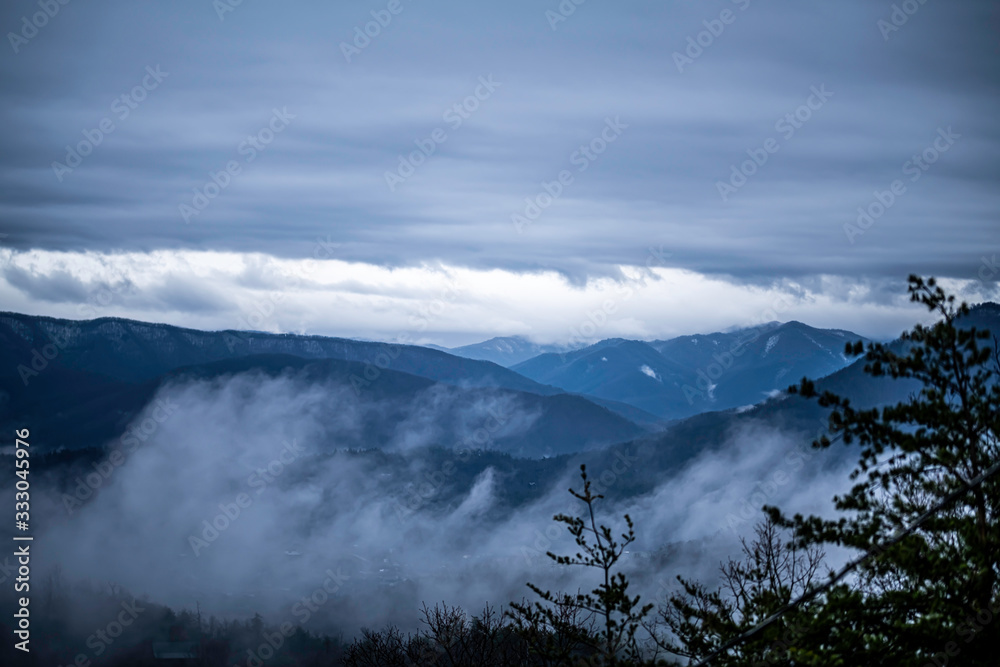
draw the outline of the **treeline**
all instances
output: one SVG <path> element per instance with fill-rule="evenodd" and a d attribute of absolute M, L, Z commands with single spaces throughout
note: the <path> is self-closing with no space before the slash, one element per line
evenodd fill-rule
<path fill-rule="evenodd" d="M 583 505 L 579 515 L 556 515 L 575 539 L 578 551 L 571 555 L 548 554 L 556 563 L 593 570 L 597 584 L 590 592 L 553 593 L 528 583 L 535 600 L 515 603 L 501 616 L 489 609 L 476 618 L 444 606 L 425 611 L 425 631 L 404 637 L 394 628 L 366 632 L 346 650 L 345 665 L 634 665 L 709 664 L 717 666 L 797 665 L 990 666 L 998 664 L 995 638 L 1000 635 L 1000 362 L 1000 342 L 987 331 L 960 325 L 970 311 L 931 280 L 909 277 L 909 297 L 939 316 L 937 323 L 904 333 L 901 354 L 882 344 L 847 344 L 847 354 L 864 355 L 864 371 L 872 376 L 915 381 L 922 387 L 902 402 L 881 408 L 857 410 L 848 398 L 825 392 L 806 379 L 789 390 L 830 409 L 829 434 L 855 450 L 859 458 L 850 491 L 833 499 L 838 519 L 785 514 L 777 507 L 765 507 L 754 535 L 743 542 L 741 555 L 722 564 L 718 588 L 679 578 L 677 591 L 653 605 L 630 593 L 628 580 L 618 567 L 619 559 L 636 536 L 629 516 L 618 533 L 597 521 L 597 501 L 583 467 L 581 489 L 569 491 Z M 851 559 L 836 572 L 823 562 L 827 548 L 846 549 Z M 812 446 L 824 451 L 832 445 L 825 435 Z"/>
<path fill-rule="evenodd" d="M 341 638 L 314 634 L 295 626 L 269 626 L 259 614 L 245 620 L 227 620 L 201 614 L 199 610 L 174 610 L 135 596 L 112 584 L 98 585 L 92 582 L 69 582 L 57 571 L 39 583 L 31 603 L 31 631 L 30 654 L 14 649 L 12 640 L 0 643 L 0 665 L 49 667 L 64 666 L 150 667 L 166 664 L 184 664 L 211 667 L 278 665 L 334 666 L 342 664 L 345 646 Z M 13 637 L 13 627 L 5 613 L 0 629 L 5 637 Z M 162 654 L 190 654 L 188 659 L 164 659 Z"/>

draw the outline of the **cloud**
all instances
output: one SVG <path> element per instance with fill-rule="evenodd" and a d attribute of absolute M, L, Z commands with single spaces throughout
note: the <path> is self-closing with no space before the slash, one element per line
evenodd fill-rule
<path fill-rule="evenodd" d="M 112 1 L 100 9 L 68 7 L 0 65 L 4 78 L 0 172 L 4 175 L 0 224 L 14 249 L 113 251 L 205 250 L 301 259 L 310 255 L 319 236 L 340 244 L 336 257 L 350 263 L 413 267 L 431 261 L 485 271 L 557 271 L 578 285 L 635 261 L 635 248 L 662 243 L 671 249 L 670 267 L 758 284 L 832 276 L 898 279 L 910 271 L 962 278 L 994 242 L 997 95 L 989 1 L 926 5 L 886 41 L 877 25 L 891 9 L 854 0 L 832 10 L 813 4 L 779 7 L 755 3 L 675 3 L 625 10 L 596 2 L 551 29 L 543 6 L 522 1 L 472 9 L 458 3 L 408 8 L 350 63 L 340 49 L 371 16 L 365 7 L 314 4 L 293 8 L 242 6 L 221 21 L 211 7 L 192 5 L 167 16 L 153 8 Z M 963 137 L 854 245 L 843 232 L 862 206 L 902 175 L 903 165 L 950 125 Z M 511 225 L 511 217 L 565 169 L 575 180 L 521 235 Z M 716 187 L 770 137 L 782 145 L 728 202 L 721 201 Z M 674 57 L 727 7 L 739 15 L 682 74 L 676 70 Z M 242 171 L 187 225 L 177 210 L 233 159 Z M 73 172 L 58 181 L 51 167 L 107 117 L 115 126 Z M 392 193 L 384 178 L 439 127 L 448 138 Z M 275 108 L 287 107 L 296 118 L 250 161 L 240 146 L 267 124 Z M 815 86 L 826 86 L 834 95 L 788 138 L 777 124 L 806 104 Z M 123 118 L 113 102 L 142 83 L 148 65 L 170 74 Z M 607 118 L 619 117 L 629 127 L 592 161 L 573 159 L 598 137 Z M 454 127 L 447 113 L 476 93 L 480 78 L 491 76 L 502 84 Z M 20 26 L 24 8 L 10 4 L 0 15 L 3 25 Z"/>
<path fill-rule="evenodd" d="M 87 296 L 87 291 L 84 286 L 65 270 L 56 270 L 44 275 L 39 275 L 15 266 L 7 266 L 4 272 L 5 281 L 11 286 L 23 292 L 28 296 L 41 302 L 70 303 L 78 303 L 85 300 Z"/>
<path fill-rule="evenodd" d="M 359 414 L 369 409 L 388 414 L 386 406 L 360 404 L 348 388 L 310 383 L 295 376 L 263 377 L 253 373 L 164 387 L 136 423 L 164 405 L 169 413 L 98 489 L 97 495 L 67 520 L 58 494 L 40 492 L 38 506 L 47 510 L 45 542 L 51 546 L 46 566 L 58 564 L 70 576 L 110 582 L 174 607 L 200 605 L 205 614 L 244 615 L 258 611 L 275 620 L 289 617 L 296 601 L 322 583 L 328 569 L 350 577 L 335 603 L 311 621 L 314 629 L 355 631 L 393 621 L 412 628 L 419 602 L 442 600 L 474 610 L 487 601 L 502 604 L 527 594 L 525 580 L 568 590 L 595 584 L 580 570 L 550 565 L 545 551 L 565 552 L 572 544 L 564 528 L 551 521 L 554 514 L 581 510 L 564 489 L 580 485 L 571 463 L 553 479 L 535 479 L 553 490 L 536 500 L 513 509 L 503 499 L 527 481 L 485 466 L 466 490 L 446 489 L 445 474 L 414 449 L 412 456 L 360 455 L 337 449 L 359 435 Z M 666 471 L 660 486 L 647 495 L 599 502 L 600 521 L 615 522 L 627 511 L 635 521 L 640 538 L 631 551 L 661 554 L 654 560 L 627 560 L 624 565 L 645 597 L 665 593 L 664 583 L 679 574 L 712 580 L 718 560 L 737 552 L 739 535 L 749 534 L 763 504 L 776 504 L 790 512 L 830 512 L 830 498 L 849 484 L 846 462 L 829 451 L 813 451 L 800 438 L 752 423 L 697 456 L 681 470 Z M 599 493 L 629 482 L 633 462 L 627 452 L 607 470 L 589 470 Z M 469 424 L 487 420 L 491 405 L 483 404 L 468 409 Z M 414 397 L 412 411 L 435 410 L 425 397 Z M 414 491 L 431 500 L 413 505 L 407 500 Z"/>
<path fill-rule="evenodd" d="M 614 337 L 658 339 L 693 333 L 704 333 L 776 320 L 799 320 L 813 326 L 848 329 L 873 338 L 893 338 L 927 313 L 907 301 L 903 280 L 877 280 L 820 275 L 806 281 L 777 280 L 763 286 L 662 266 L 649 248 L 637 250 L 635 264 L 615 266 L 617 277 L 599 277 L 576 285 L 555 271 L 480 270 L 440 263 L 403 268 L 332 260 L 277 259 L 268 255 L 182 251 L 115 254 L 7 251 L 0 292 L 9 304 L 35 313 L 74 319 L 117 316 L 212 330 L 243 329 L 306 333 L 391 341 L 405 335 L 417 342 L 459 345 L 501 335 L 523 335 L 540 342 L 576 343 Z M 974 264 L 967 279 L 947 282 L 948 287 L 971 301 L 981 301 L 985 292 L 998 299 L 996 284 L 975 280 Z"/>

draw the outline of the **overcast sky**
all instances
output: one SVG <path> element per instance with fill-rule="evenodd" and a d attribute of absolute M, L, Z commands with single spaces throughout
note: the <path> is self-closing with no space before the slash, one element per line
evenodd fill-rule
<path fill-rule="evenodd" d="M 0 10 L 3 131 L 0 135 L 0 309 L 76 318 L 113 315 L 205 328 L 246 328 L 457 344 L 517 333 L 542 341 L 566 341 L 587 321 L 601 321 L 593 337 L 661 338 L 777 319 L 848 328 L 875 337 L 894 336 L 922 315 L 901 294 L 907 273 L 941 276 L 971 301 L 998 297 L 1000 8 L 989 0 L 876 1 L 662 0 L 658 2 L 399 2 L 119 1 L 51 3 L 8 0 Z"/>

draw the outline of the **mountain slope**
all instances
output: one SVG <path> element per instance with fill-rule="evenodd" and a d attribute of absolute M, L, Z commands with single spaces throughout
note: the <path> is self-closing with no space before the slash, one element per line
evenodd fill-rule
<path fill-rule="evenodd" d="M 683 394 L 681 386 L 690 379 L 683 366 L 665 358 L 649 345 L 643 342 L 612 339 L 566 354 L 546 354 L 514 366 L 513 370 L 537 381 L 562 387 L 567 390 L 623 402 L 666 418 L 672 418 L 682 411 Z"/>
<path fill-rule="evenodd" d="M 204 332 L 123 320 L 70 321 L 6 314 L 0 317 L 0 423 L 4 429 L 29 427 L 38 432 L 40 443 L 51 448 L 97 446 L 118 437 L 164 384 L 185 378 L 208 379 L 249 372 L 271 375 L 294 373 L 299 381 L 341 387 L 354 409 L 370 416 L 360 436 L 341 439 L 344 447 L 393 447 L 391 434 L 419 417 L 444 440 L 427 444 L 449 446 L 476 418 L 476 406 L 508 406 L 517 413 L 511 423 L 528 424 L 516 432 L 501 427 L 487 446 L 520 456 L 550 455 L 615 443 L 647 431 L 606 406 L 534 382 L 496 365 L 411 346 L 392 346 L 339 339 L 226 332 Z M 639 412 L 629 406 L 618 406 L 618 412 Z"/>
<path fill-rule="evenodd" d="M 507 368 L 541 354 L 564 351 L 559 346 L 551 345 L 539 345 L 519 336 L 512 337 L 496 337 L 479 343 L 448 349 L 446 351 L 457 356 L 472 359 L 490 361 Z"/>
<path fill-rule="evenodd" d="M 707 335 L 688 336 L 647 343 L 617 339 L 606 340 L 584 349 L 564 354 L 544 354 L 516 365 L 512 369 L 539 382 L 602 398 L 624 402 L 667 419 L 683 418 L 702 412 L 756 404 L 800 377 L 822 377 L 842 368 L 851 361 L 842 354 L 845 343 L 865 339 L 848 331 L 816 329 L 798 322 L 770 323 L 759 328 Z"/>
<path fill-rule="evenodd" d="M 175 370 L 160 383 L 196 380 L 212 380 L 251 372 L 270 378 L 285 377 L 304 389 L 319 386 L 331 397 L 329 408 L 323 412 L 330 445 L 340 448 L 375 448 L 393 450 L 430 446 L 449 448 L 466 447 L 496 450 L 526 458 L 557 455 L 611 444 L 643 434 L 645 430 L 607 409 L 599 407 L 582 397 L 563 394 L 548 396 L 500 388 L 482 387 L 459 387 L 388 369 L 373 383 L 357 392 L 351 378 L 363 373 L 364 364 L 336 359 L 309 360 L 285 355 L 256 355 Z M 339 427 L 339 414 L 351 413 L 357 423 L 348 430 Z"/>
<path fill-rule="evenodd" d="M 798 439 L 805 448 L 822 432 L 826 432 L 829 409 L 820 407 L 816 401 L 782 393 L 747 410 L 731 410 L 698 414 L 671 425 L 668 429 L 599 451 L 585 453 L 577 457 L 595 470 L 609 469 L 623 455 L 634 461 L 628 476 L 608 491 L 616 497 L 626 497 L 648 492 L 660 485 L 665 475 L 680 468 L 702 453 L 720 448 L 728 440 L 737 437 L 748 447 L 756 446 L 752 435 L 772 428 Z M 889 377 L 874 377 L 864 372 L 865 359 L 859 357 L 843 368 L 816 381 L 816 392 L 830 391 L 850 398 L 854 408 L 866 409 L 899 403 L 921 388 L 920 383 L 912 380 L 896 380 Z M 987 329 L 1000 340 L 1000 304 L 984 303 L 971 308 L 970 314 L 958 322 L 958 327 Z M 857 450 L 836 443 L 824 458 L 827 466 L 856 458 Z M 903 353 L 905 343 L 898 339 L 887 345 L 898 353 Z M 800 377 L 789 377 L 785 387 L 798 383 Z M 769 336 L 763 336 L 765 348 Z"/>
<path fill-rule="evenodd" d="M 368 367 L 359 377 L 367 381 L 386 369 L 410 373 L 438 381 L 485 387 L 501 387 L 545 395 L 561 393 L 558 389 L 541 385 L 496 364 L 468 359 L 418 346 L 388 344 L 327 337 L 228 331 L 210 332 L 116 318 L 76 321 L 0 312 L 0 377 L 16 375 L 18 385 L 24 385 L 17 367 L 27 367 L 29 385 L 35 376 L 30 374 L 32 358 L 47 345 L 54 344 L 58 352 L 52 360 L 38 359 L 35 364 L 99 373 L 117 379 L 136 381 L 157 377 L 175 368 L 258 354 L 283 354 L 312 359 L 332 358 L 363 363 Z"/>

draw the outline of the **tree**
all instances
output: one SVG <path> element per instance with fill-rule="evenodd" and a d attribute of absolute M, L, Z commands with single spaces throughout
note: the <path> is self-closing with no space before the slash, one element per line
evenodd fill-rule
<path fill-rule="evenodd" d="M 806 379 L 790 390 L 832 409 L 829 428 L 847 443 L 860 445 L 859 463 L 851 478 L 858 481 L 846 495 L 834 497 L 835 508 L 846 515 L 834 521 L 798 515 L 789 520 L 776 508 L 766 508 L 774 522 L 794 530 L 798 545 L 835 545 L 868 554 L 849 579 L 826 590 L 815 623 L 828 629 L 823 641 L 791 651 L 798 664 L 847 664 L 886 665 L 941 665 L 958 660 L 962 665 L 995 665 L 997 657 L 986 636 L 997 636 L 1000 608 L 1000 479 L 993 475 L 1000 457 L 1000 346 L 987 343 L 990 332 L 961 326 L 970 309 L 963 302 L 960 306 L 933 281 L 909 276 L 909 295 L 941 318 L 935 325 L 917 327 L 903 335 L 901 351 L 880 343 L 847 345 L 847 353 L 865 354 L 865 372 L 873 376 L 918 380 L 923 387 L 904 401 L 882 408 L 858 409 L 848 399 L 829 392 L 818 395 L 814 384 Z M 824 435 L 814 446 L 828 448 L 831 441 Z"/>
<path fill-rule="evenodd" d="M 251 620 L 248 623 L 248 629 L 255 641 L 259 641 L 263 639 L 264 622 L 262 617 L 259 613 L 255 613 Z"/>
<path fill-rule="evenodd" d="M 580 551 L 571 556 L 560 556 L 548 551 L 546 555 L 558 564 L 594 568 L 600 571 L 601 581 L 590 593 L 554 594 L 529 582 L 527 586 L 542 599 L 533 604 L 512 602 L 509 614 L 517 627 L 528 640 L 534 652 L 548 662 L 556 664 L 574 664 L 582 658 L 594 665 L 641 664 L 643 659 L 636 633 L 653 605 L 639 606 L 640 596 L 629 596 L 627 576 L 615 570 L 627 546 L 636 540 L 630 515 L 623 515 L 628 529 L 616 540 L 609 527 L 597 524 L 594 504 L 604 496 L 592 492 L 585 465 L 581 465 L 582 493 L 569 488 L 569 493 L 587 506 L 581 517 L 557 514 L 553 520 L 565 524 Z"/>
<path fill-rule="evenodd" d="M 521 667 L 530 663 L 525 660 L 527 650 L 524 641 L 515 633 L 502 612 L 487 604 L 481 615 L 470 618 L 461 608 L 441 603 L 433 607 L 423 606 L 422 612 L 425 629 L 417 634 L 403 635 L 394 625 L 380 631 L 362 630 L 362 637 L 354 641 L 346 652 L 344 664 L 350 667 L 379 667 L 397 665 L 401 667 Z"/>
<path fill-rule="evenodd" d="M 720 565 L 721 585 L 713 591 L 702 584 L 677 576 L 683 590 L 672 595 L 657 611 L 658 621 L 647 626 L 657 645 L 668 653 L 694 660 L 703 659 L 763 621 L 809 589 L 817 581 L 824 554 L 815 544 L 800 550 L 786 544 L 787 538 L 772 520 L 764 520 L 754 526 L 754 539 L 741 538 L 742 560 L 731 559 Z M 808 607 L 787 615 L 758 636 L 734 648 L 732 654 L 721 655 L 712 663 L 717 666 L 770 665 L 788 665 L 789 648 L 801 642 L 808 632 Z M 661 628 L 667 629 L 670 634 L 664 637 Z"/>
<path fill-rule="evenodd" d="M 410 662 L 408 649 L 414 642 L 413 636 L 405 636 L 394 626 L 390 626 L 383 631 L 373 631 L 366 628 L 362 629 L 362 637 L 355 640 L 347 650 L 344 657 L 344 664 L 349 667 L 405 667 L 409 664 L 430 664 L 423 662 Z"/>

